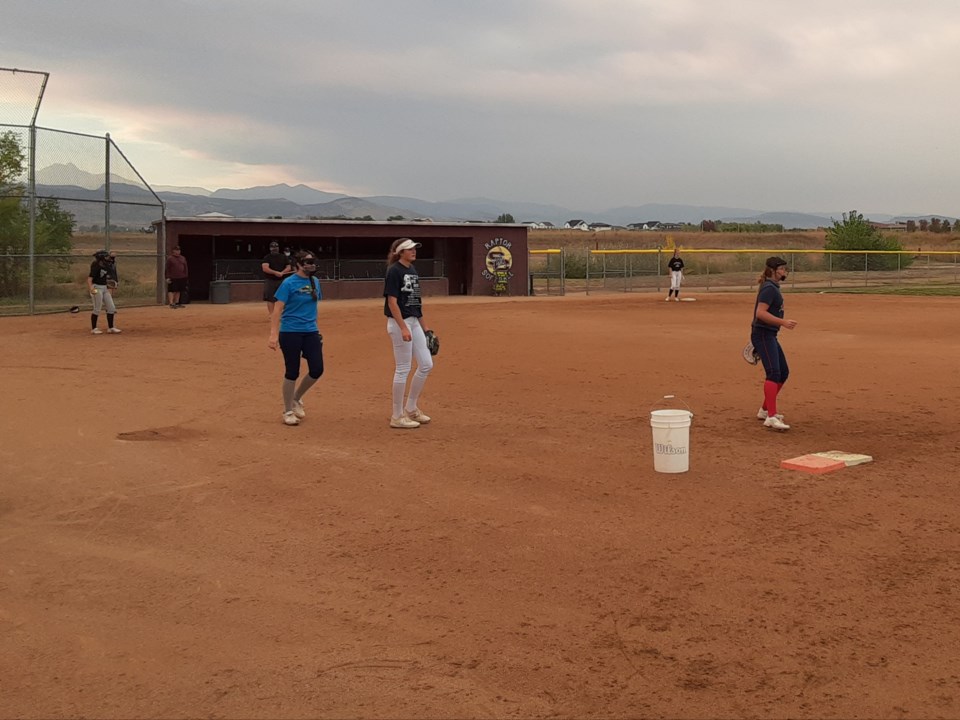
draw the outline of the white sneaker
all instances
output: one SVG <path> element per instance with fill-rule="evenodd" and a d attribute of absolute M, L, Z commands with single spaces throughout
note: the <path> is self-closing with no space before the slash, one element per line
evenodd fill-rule
<path fill-rule="evenodd" d="M 431 418 L 424 413 L 418 409 L 414 409 L 414 410 L 406 412 L 406 417 L 420 424 L 426 424 L 430 422 Z"/>
<path fill-rule="evenodd" d="M 302 400 L 295 400 L 293 407 L 293 412 L 297 418 L 305 418 L 305 410 L 303 405 Z"/>
<path fill-rule="evenodd" d="M 119 328 L 115 327 L 107 329 L 107 332 L 113 334 L 118 334 L 122 332 Z"/>
<path fill-rule="evenodd" d="M 671 298 L 669 295 L 665 298 L 666 303 L 667 302 L 669 302 Z"/>
<path fill-rule="evenodd" d="M 675 302 L 679 302 L 680 300 L 679 296 L 675 296 L 674 298 Z"/>
<path fill-rule="evenodd" d="M 300 419 L 296 415 L 294 411 L 285 411 L 283 414 L 283 420 L 284 424 L 292 426 L 299 425 L 300 423 Z"/>
<path fill-rule="evenodd" d="M 757 418 L 761 420 L 766 420 L 768 417 L 768 411 L 762 408 L 757 411 Z M 774 416 L 783 421 L 784 415 L 779 413 Z"/>
<path fill-rule="evenodd" d="M 405 429 L 412 429 L 420 427 L 420 423 L 404 415 L 398 418 L 391 418 L 390 423 L 390 428 Z"/>
<path fill-rule="evenodd" d="M 768 417 L 764 422 L 764 427 L 774 429 L 780 431 L 785 431 L 790 429 L 790 426 L 783 422 L 783 421 L 780 417 L 776 416 Z"/>
<path fill-rule="evenodd" d="M 103 334 L 102 330 L 98 328 L 93 328 L 91 332 L 91 334 L 96 335 Z"/>

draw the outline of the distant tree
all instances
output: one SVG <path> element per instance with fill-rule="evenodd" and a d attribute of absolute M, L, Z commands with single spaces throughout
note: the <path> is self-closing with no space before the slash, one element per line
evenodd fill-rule
<path fill-rule="evenodd" d="M 402 215 L 394 215 L 387 218 L 388 221 L 401 221 L 405 219 L 406 218 Z"/>
<path fill-rule="evenodd" d="M 834 220 L 831 228 L 827 230 L 825 249 L 830 250 L 850 251 L 850 253 L 834 255 L 832 264 L 836 269 L 855 270 L 863 269 L 866 256 L 866 268 L 876 270 L 888 270 L 907 265 L 913 260 L 907 256 L 903 256 L 901 265 L 895 255 L 863 255 L 862 250 L 902 251 L 903 247 L 896 239 L 885 237 L 856 211 L 852 210 L 848 213 L 844 213 L 842 223 Z"/>
<path fill-rule="evenodd" d="M 509 213 L 504 213 L 497 217 L 496 223 L 506 223 L 511 224 L 515 223 L 514 217 Z"/>
<path fill-rule="evenodd" d="M 24 170 L 25 157 L 18 138 L 11 132 L 0 133 L 0 253 L 9 256 L 0 260 L 0 297 L 25 294 L 29 280 L 27 263 L 10 256 L 25 255 L 29 252 L 29 210 L 24 201 L 25 189 L 21 180 Z M 61 210 L 56 200 L 42 199 L 37 201 L 35 221 L 35 239 L 34 252 L 39 255 L 54 255 L 68 253 L 72 246 L 72 237 L 75 221 L 71 213 Z M 58 261 L 37 264 L 35 279 L 42 279 L 44 275 L 59 269 Z"/>
<path fill-rule="evenodd" d="M 908 233 L 912 233 L 916 232 L 917 228 L 917 224 L 915 220 L 908 220 L 906 223 L 906 230 Z"/>
<path fill-rule="evenodd" d="M 941 220 L 937 217 L 933 217 L 930 222 L 930 231 L 934 233 L 939 233 L 941 230 Z"/>
<path fill-rule="evenodd" d="M 948 219 L 943 219 L 941 227 L 941 233 L 951 233 L 952 228 L 951 223 Z"/>
<path fill-rule="evenodd" d="M 357 217 L 353 218 L 356 220 L 365 221 L 372 221 L 375 219 L 370 215 L 369 214 L 362 217 Z"/>
<path fill-rule="evenodd" d="M 953 226 L 953 231 L 956 232 L 960 232 L 960 218 L 959 218 L 954 221 Z"/>
<path fill-rule="evenodd" d="M 919 227 L 920 231 L 925 232 L 928 230 L 929 225 L 929 221 L 926 219 L 920 219 L 919 222 Z"/>
<path fill-rule="evenodd" d="M 701 230 L 704 232 L 717 232 L 717 222 L 712 220 L 703 220 L 701 223 Z"/>

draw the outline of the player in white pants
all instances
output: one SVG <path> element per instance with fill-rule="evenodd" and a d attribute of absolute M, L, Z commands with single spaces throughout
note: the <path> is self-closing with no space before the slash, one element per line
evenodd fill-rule
<path fill-rule="evenodd" d="M 671 284 L 666 301 L 670 300 L 671 296 L 674 296 L 675 301 L 679 302 L 679 296 L 683 274 L 682 270 L 684 266 L 683 260 L 679 256 L 679 247 L 674 250 L 674 254 L 667 265 L 670 271 Z"/>
<path fill-rule="evenodd" d="M 409 238 L 400 238 L 391 243 L 384 289 L 384 313 L 386 317 L 387 332 L 392 342 L 395 365 L 392 387 L 392 409 L 390 428 L 413 429 L 430 422 L 431 418 L 418 408 L 419 399 L 427 378 L 433 367 L 433 358 L 428 349 L 425 334 L 429 329 L 423 317 L 421 291 L 417 270 L 413 264 L 420 244 Z M 414 358 L 417 365 L 405 402 L 404 394 Z"/>
<path fill-rule="evenodd" d="M 114 318 L 117 311 L 110 289 L 110 285 L 116 286 L 117 279 L 115 267 L 108 251 L 99 249 L 94 255 L 95 259 L 91 266 L 87 281 L 88 288 L 93 304 L 91 319 L 92 335 L 104 334 L 97 326 L 100 313 L 102 309 L 106 309 L 108 326 L 107 333 L 117 334 L 122 331 L 114 325 Z"/>

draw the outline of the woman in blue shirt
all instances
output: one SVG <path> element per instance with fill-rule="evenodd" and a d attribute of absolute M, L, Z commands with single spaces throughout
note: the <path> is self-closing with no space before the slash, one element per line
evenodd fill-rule
<path fill-rule="evenodd" d="M 287 277 L 275 292 L 275 305 L 271 320 L 271 327 L 268 345 L 272 350 L 281 349 L 284 358 L 285 372 L 282 392 L 284 405 L 283 422 L 287 425 L 298 425 L 305 416 L 302 397 L 313 386 L 323 373 L 322 337 L 318 330 L 317 318 L 318 302 L 322 299 L 319 282 L 315 277 L 317 262 L 315 254 L 301 250 L 293 257 L 295 272 Z M 307 361 L 308 373 L 297 386 L 301 356 Z"/>

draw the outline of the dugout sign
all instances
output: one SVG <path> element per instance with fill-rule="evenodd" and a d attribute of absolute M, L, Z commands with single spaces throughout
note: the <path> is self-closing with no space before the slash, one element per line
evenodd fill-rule
<path fill-rule="evenodd" d="M 512 270 L 513 259 L 511 250 L 512 244 L 503 238 L 496 238 L 484 244 L 486 254 L 484 267 L 481 273 L 484 278 L 492 282 L 494 294 L 498 295 L 507 294 L 509 287 L 509 280 L 515 276 Z"/>

